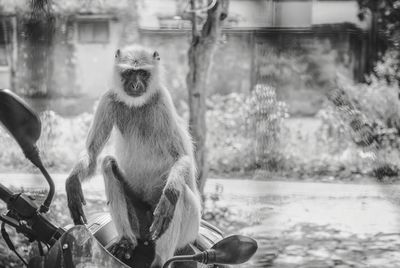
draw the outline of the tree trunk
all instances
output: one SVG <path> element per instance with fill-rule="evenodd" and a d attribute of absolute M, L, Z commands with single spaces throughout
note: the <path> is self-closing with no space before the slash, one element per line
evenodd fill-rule
<path fill-rule="evenodd" d="M 129 45 L 140 43 L 139 23 L 138 6 L 138 1 L 131 1 L 128 6 L 123 12 L 122 16 L 124 17 L 124 21 L 122 30 L 122 34 L 118 44 L 119 48 Z"/>
<path fill-rule="evenodd" d="M 31 14 L 22 22 L 22 30 L 25 34 L 26 43 L 26 47 L 25 51 L 26 55 L 26 70 L 27 72 L 24 83 L 25 93 L 32 96 L 48 96 L 51 85 L 51 76 L 53 68 L 53 44 L 55 33 L 55 18 L 51 10 L 51 1 L 47 0 L 37 0 L 31 2 Z"/>
<path fill-rule="evenodd" d="M 197 30 L 197 24 L 196 13 L 194 12 L 192 18 L 192 42 L 188 52 L 189 70 L 187 77 L 187 85 L 189 93 L 189 98 L 190 116 L 189 121 L 190 131 L 195 144 L 195 157 L 198 170 L 198 182 L 199 190 L 203 192 L 208 170 L 206 158 L 206 93 L 206 87 L 213 56 L 221 33 L 221 26 L 222 20 L 226 18 L 228 4 L 228 0 L 217 0 L 214 6 L 207 11 L 207 17 L 200 33 Z M 191 0 L 191 9 L 195 11 L 195 0 Z"/>

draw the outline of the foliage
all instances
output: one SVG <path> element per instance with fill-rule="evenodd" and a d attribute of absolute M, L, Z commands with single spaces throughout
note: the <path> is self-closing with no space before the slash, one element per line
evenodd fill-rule
<path fill-rule="evenodd" d="M 277 101 L 274 88 L 264 85 L 257 85 L 255 89 L 249 97 L 244 94 L 233 93 L 225 96 L 215 95 L 211 97 L 208 102 L 207 121 L 208 131 L 207 147 L 209 151 L 209 161 L 211 170 L 217 172 L 225 172 L 253 170 L 259 167 L 275 170 L 279 169 L 284 158 L 279 149 L 281 145 L 280 140 L 283 119 L 288 117 L 286 105 L 282 102 Z"/>
<path fill-rule="evenodd" d="M 378 63 L 375 69 L 375 74 L 368 77 L 368 83 L 360 84 L 355 85 L 347 80 L 339 78 L 338 89 L 332 93 L 331 99 L 336 106 L 342 118 L 349 126 L 352 134 L 352 140 L 365 151 L 369 153 L 372 157 L 370 165 L 374 168 L 373 174 L 380 179 L 387 175 L 394 176 L 399 173 L 398 162 L 400 158 L 398 151 L 400 147 L 400 110 L 399 85 L 396 81 L 396 75 L 398 75 L 398 70 L 392 67 L 396 67 L 395 61 L 390 56 L 390 50 L 382 62 Z"/>
<path fill-rule="evenodd" d="M 389 49 L 383 56 L 381 60 L 377 63 L 374 69 L 377 78 L 387 82 L 388 85 L 399 84 L 400 86 L 400 54 L 398 49 Z"/>
<path fill-rule="evenodd" d="M 349 128 L 347 124 L 341 118 L 339 113 L 332 104 L 327 103 L 323 106 L 325 107 L 319 111 L 316 116 L 321 120 L 321 125 L 317 133 L 317 141 L 318 145 L 323 146 L 326 144 L 330 144 L 328 151 L 328 153 L 337 153 L 342 151 L 346 149 L 349 145 L 350 138 L 349 135 Z"/>
<path fill-rule="evenodd" d="M 400 0 L 358 0 L 359 8 L 360 6 L 359 16 L 362 20 L 372 12 L 379 17 L 377 19 L 379 29 L 384 32 L 387 39 L 397 48 L 400 44 Z"/>
<path fill-rule="evenodd" d="M 250 169 L 254 167 L 254 156 L 252 150 L 252 143 L 250 138 L 246 136 L 247 130 L 247 126 L 248 108 L 246 95 L 236 93 L 232 93 L 224 96 L 220 95 L 212 95 L 207 101 L 207 107 L 208 109 L 206 114 L 208 131 L 207 135 L 208 161 L 210 164 L 210 170 L 214 172 L 223 172 L 242 171 Z"/>
<path fill-rule="evenodd" d="M 264 170 L 283 177 L 308 178 L 316 176 L 350 178 L 355 174 L 371 174 L 371 162 L 376 154 L 388 163 L 396 163 L 398 156 L 394 144 L 398 143 L 398 136 L 392 135 L 395 128 L 389 127 L 397 124 L 390 115 L 394 118 L 399 106 L 395 87 L 390 86 L 382 79 L 373 78 L 369 85 L 353 85 L 344 80 L 342 88 L 362 113 L 364 119 L 368 118 L 379 127 L 379 136 L 382 141 L 382 148 L 387 148 L 371 156 L 370 149 L 360 148 L 352 141 L 358 139 L 350 125 L 351 120 L 342 116 L 349 113 L 346 109 L 342 110 L 328 102 L 323 105 L 323 109 L 318 112 L 316 118 L 287 119 L 286 105 L 278 101 L 273 88 L 260 84 L 250 95 L 234 93 L 227 95 L 212 95 L 207 100 L 207 119 L 208 135 L 207 139 L 208 161 L 211 171 L 215 174 L 247 173 L 258 170 Z M 41 114 L 42 124 L 42 135 L 38 143 L 45 165 L 53 172 L 68 172 L 84 149 L 86 137 L 93 115 L 86 113 L 75 117 L 65 118 L 51 111 L 47 111 Z M 4 130 L 0 127 L 0 168 L 4 171 L 16 171 L 29 172 L 37 170 L 24 157 L 20 148 Z M 182 104 L 180 114 L 187 118 L 188 107 Z M 257 172 L 257 176 L 263 179 L 270 177 L 269 173 Z M 104 152 L 109 153 L 113 139 Z"/>
<path fill-rule="evenodd" d="M 46 111 L 40 115 L 42 123 L 42 135 L 37 144 L 40 151 L 43 162 L 51 171 L 64 172 L 69 170 L 76 161 L 84 147 L 87 133 L 92 119 L 92 115 L 86 113 L 73 118 L 64 118 L 51 111 Z M 12 137 L 2 128 L 0 128 L 0 169 L 15 172 L 16 170 L 25 171 L 29 171 L 36 170 L 23 155 L 22 151 Z"/>
<path fill-rule="evenodd" d="M 275 89 L 266 85 L 256 85 L 255 89 L 252 93 L 248 103 L 249 107 L 248 109 L 250 113 L 251 133 L 255 142 L 255 148 L 256 162 L 258 166 L 272 170 L 279 170 L 283 155 L 280 154 L 282 122 L 288 115 L 286 104 L 277 100 L 276 96 Z"/>
<path fill-rule="evenodd" d="M 359 135 L 360 131 L 365 141 L 362 145 L 367 146 L 375 143 L 380 147 L 385 146 L 385 144 L 396 147 L 396 138 L 399 134 L 400 128 L 400 120 L 399 116 L 400 108 L 400 101 L 398 97 L 399 88 L 397 83 L 388 83 L 385 79 L 381 79 L 376 76 L 369 76 L 369 84 L 362 84 L 354 85 L 345 80 L 340 83 L 340 89 L 335 101 L 338 108 L 342 110 L 343 114 L 350 123 L 355 135 Z"/>

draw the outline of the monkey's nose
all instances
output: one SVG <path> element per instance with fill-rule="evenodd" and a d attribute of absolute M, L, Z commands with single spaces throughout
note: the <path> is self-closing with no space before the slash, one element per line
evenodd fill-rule
<path fill-rule="evenodd" d="M 138 91 L 138 85 L 136 84 L 131 84 L 131 87 L 132 91 L 135 91 L 133 92 Z"/>
<path fill-rule="evenodd" d="M 143 94 L 144 90 L 144 89 L 141 85 L 140 83 L 131 83 L 130 86 L 128 95 L 129 94 L 133 96 L 138 96 L 142 94 Z"/>

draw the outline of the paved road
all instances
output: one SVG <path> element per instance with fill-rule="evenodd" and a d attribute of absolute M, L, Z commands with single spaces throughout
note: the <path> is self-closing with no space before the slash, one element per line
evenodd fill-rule
<path fill-rule="evenodd" d="M 302 197 L 317 198 L 321 197 L 328 198 L 358 198 L 362 197 L 377 198 L 385 198 L 388 192 L 392 194 L 400 194 L 400 185 L 379 185 L 371 183 L 369 184 L 344 184 L 309 182 L 293 182 L 271 181 L 258 181 L 235 179 L 224 179 L 212 178 L 207 181 L 206 191 L 212 191 L 217 184 L 222 185 L 224 194 L 234 197 L 241 197 L 254 198 L 266 196 L 275 196 Z M 39 174 L 7 173 L 0 173 L 0 183 L 9 186 L 32 188 L 45 188 L 47 185 L 43 177 Z M 84 184 L 84 188 L 96 191 L 104 191 L 104 186 L 102 176 L 96 176 L 88 182 Z M 55 184 L 57 190 L 63 191 L 67 174 L 52 174 Z"/>
<path fill-rule="evenodd" d="M 219 205 L 228 207 L 234 219 L 244 222 L 242 232 L 258 239 L 260 243 L 260 249 L 256 257 L 248 267 L 302 267 L 306 268 L 317 267 L 323 268 L 330 267 L 375 267 L 379 268 L 400 267 L 400 256 L 395 254 L 400 246 L 400 201 L 400 186 L 368 184 L 369 185 L 303 182 L 252 181 L 245 180 L 209 179 L 205 191 L 212 194 L 218 186 L 223 189 Z M 19 174 L 0 174 L 0 183 L 9 186 L 14 186 L 28 188 L 38 188 L 45 187 L 46 183 L 39 175 Z M 101 177 L 96 177 L 84 185 L 84 190 L 87 194 L 104 191 L 104 185 Z M 64 192 L 65 173 L 53 175 L 58 192 Z"/>
<path fill-rule="evenodd" d="M 223 191 L 220 203 L 229 207 L 234 213 L 241 214 L 243 218 L 250 218 L 255 222 L 263 222 L 271 227 L 267 230 L 285 228 L 288 222 L 312 222 L 320 224 L 329 224 L 336 225 L 355 233 L 374 233 L 384 230 L 397 231 L 400 203 L 400 185 L 352 184 L 319 183 L 311 182 L 257 181 L 234 179 L 209 179 L 205 189 L 207 193 L 214 192 L 217 186 L 222 186 Z M 6 186 L 30 188 L 46 188 L 46 182 L 40 175 L 30 174 L 0 174 L 0 182 Z M 86 194 L 104 192 L 104 184 L 101 176 L 97 176 L 82 185 Z M 57 192 L 65 192 L 64 187 L 66 174 L 53 174 Z"/>

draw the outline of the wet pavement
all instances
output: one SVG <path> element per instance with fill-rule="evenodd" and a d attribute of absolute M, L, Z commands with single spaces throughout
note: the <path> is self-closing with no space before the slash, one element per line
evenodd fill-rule
<path fill-rule="evenodd" d="M 208 194 L 217 191 L 222 191 L 217 205 L 227 207 L 235 220 L 241 223 L 241 227 L 231 230 L 254 237 L 259 242 L 259 250 L 249 263 L 237 267 L 316 268 L 346 268 L 350 267 L 391 268 L 400 268 L 400 186 L 394 185 L 321 183 L 309 182 L 287 182 L 210 179 L 205 190 Z M 19 174 L 0 174 L 0 183 L 28 188 L 41 188 L 47 184 L 38 176 Z M 87 196 L 103 196 L 104 186 L 101 178 L 96 177 L 83 187 Z M 58 192 L 64 192 L 65 173 L 54 176 Z M 228 225 L 225 230 L 230 230 Z"/>

